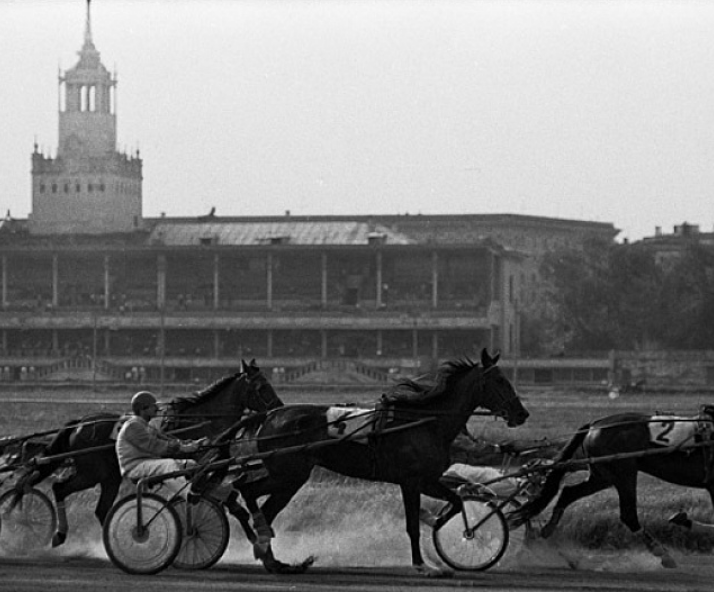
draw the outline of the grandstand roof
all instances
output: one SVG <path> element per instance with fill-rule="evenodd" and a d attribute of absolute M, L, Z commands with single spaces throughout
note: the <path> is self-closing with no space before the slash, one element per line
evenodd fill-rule
<path fill-rule="evenodd" d="M 384 243 L 392 245 L 409 245 L 417 242 L 406 235 L 382 225 L 350 220 L 338 221 L 296 221 L 290 220 L 257 222 L 253 221 L 230 221 L 180 222 L 168 219 L 158 221 L 152 230 L 149 238 L 151 242 L 171 246 L 188 246 L 200 244 L 239 245 L 260 245 L 279 244 L 302 245 L 366 245 L 372 237 L 379 237 Z"/>

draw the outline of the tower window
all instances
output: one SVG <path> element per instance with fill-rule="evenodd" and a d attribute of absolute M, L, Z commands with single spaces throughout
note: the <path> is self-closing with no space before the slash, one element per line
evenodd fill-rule
<path fill-rule="evenodd" d="M 100 193 L 105 191 L 105 185 L 106 184 L 102 183 L 99 186 Z"/>
<path fill-rule="evenodd" d="M 87 189 L 89 193 L 93 192 L 93 185 L 92 183 L 88 183 Z"/>
<path fill-rule="evenodd" d="M 80 111 L 88 111 L 92 112 L 96 110 L 96 86 L 92 85 L 85 85 L 80 88 Z"/>
<path fill-rule="evenodd" d="M 80 193 L 81 191 L 81 185 L 78 183 L 76 183 L 75 187 L 75 191 L 76 193 Z"/>
<path fill-rule="evenodd" d="M 96 111 L 96 86 L 92 85 L 93 86 L 88 87 L 88 110 L 92 112 Z"/>
<path fill-rule="evenodd" d="M 52 187 L 52 193 L 56 193 L 57 191 L 57 184 L 54 184 L 53 182 Z"/>
<path fill-rule="evenodd" d="M 68 193 L 69 191 L 69 183 L 65 183 L 64 186 L 64 193 Z"/>

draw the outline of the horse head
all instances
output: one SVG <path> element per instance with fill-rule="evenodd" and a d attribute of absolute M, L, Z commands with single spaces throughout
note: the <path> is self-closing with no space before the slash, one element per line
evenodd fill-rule
<path fill-rule="evenodd" d="M 484 347 L 481 353 L 483 387 L 485 398 L 482 405 L 496 415 L 503 418 L 509 427 L 515 427 L 523 424 L 529 416 L 529 412 L 525 408 L 510 382 L 501 371 L 497 364 L 501 354 L 491 356 Z"/>
<path fill-rule="evenodd" d="M 253 412 L 262 413 L 278 407 L 282 407 L 283 403 L 277 394 L 275 390 L 263 372 L 257 365 L 254 358 L 248 363 L 241 359 L 240 370 L 245 376 L 249 386 L 246 392 L 244 401 L 246 408 Z"/>
<path fill-rule="evenodd" d="M 195 431 L 191 431 L 187 436 L 194 437 L 219 433 L 231 426 L 243 416 L 246 411 L 265 411 L 282 403 L 260 369 L 253 360 L 249 365 L 242 361 L 239 372 L 219 379 L 201 391 L 188 396 L 175 398 L 164 406 L 162 428 L 166 431 L 170 431 L 195 426 Z"/>

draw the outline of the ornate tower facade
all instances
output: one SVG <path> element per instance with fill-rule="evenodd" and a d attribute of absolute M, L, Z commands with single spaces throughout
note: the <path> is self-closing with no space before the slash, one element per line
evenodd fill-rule
<path fill-rule="evenodd" d="M 88 0 L 87 7 L 84 42 L 76 66 L 59 75 L 59 145 L 55 158 L 41 154 L 36 144 L 32 156 L 32 211 L 28 218 L 30 231 L 34 234 L 91 234 L 135 231 L 142 228 L 142 162 L 138 152 L 130 155 L 116 152 L 116 90 L 117 80 L 104 66 L 92 39 L 90 5 Z"/>

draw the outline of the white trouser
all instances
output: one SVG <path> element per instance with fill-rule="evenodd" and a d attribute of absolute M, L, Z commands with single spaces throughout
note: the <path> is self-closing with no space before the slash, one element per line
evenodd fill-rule
<path fill-rule="evenodd" d="M 189 459 L 160 458 L 156 459 L 148 459 L 141 462 L 127 473 L 127 477 L 136 482 L 140 479 L 169 473 L 186 469 L 196 465 L 195 461 Z M 178 493 L 187 483 L 185 476 L 178 476 L 161 481 L 157 484 L 158 488 L 156 491 L 168 499 Z M 186 489 L 181 493 L 185 497 Z"/>

